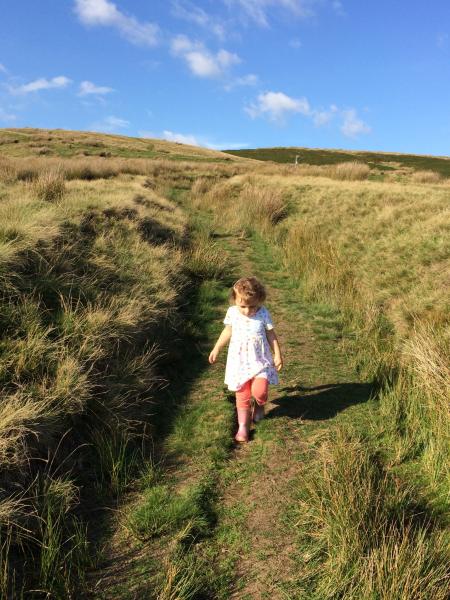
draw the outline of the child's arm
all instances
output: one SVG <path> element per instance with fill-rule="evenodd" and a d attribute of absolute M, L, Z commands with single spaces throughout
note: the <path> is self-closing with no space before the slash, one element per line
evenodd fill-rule
<path fill-rule="evenodd" d="M 232 329 L 231 325 L 225 325 L 225 326 L 218 339 L 214 347 L 209 356 L 209 361 L 211 364 L 216 362 L 217 357 L 221 349 L 229 342 L 231 337 Z"/>
<path fill-rule="evenodd" d="M 283 361 L 279 344 L 274 328 L 266 331 L 267 338 L 271 349 L 273 354 L 275 368 L 279 371 L 283 368 Z"/>

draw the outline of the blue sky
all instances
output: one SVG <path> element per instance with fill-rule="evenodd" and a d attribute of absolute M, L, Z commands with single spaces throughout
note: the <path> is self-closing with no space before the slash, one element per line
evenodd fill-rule
<path fill-rule="evenodd" d="M 157 137 L 218 148 L 293 146 L 379 150 L 442 155 L 450 155 L 450 1 L 442 0 L 292 0 L 17 0 L 4 2 L 0 27 L 0 127 L 38 127 L 101 131 L 134 136 Z"/>

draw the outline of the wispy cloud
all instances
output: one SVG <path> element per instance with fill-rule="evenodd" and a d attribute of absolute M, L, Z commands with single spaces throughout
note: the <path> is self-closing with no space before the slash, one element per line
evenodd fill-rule
<path fill-rule="evenodd" d="M 249 74 L 233 79 L 224 86 L 225 90 L 228 91 L 232 90 L 233 88 L 247 86 L 256 86 L 259 82 L 259 77 L 255 74 Z"/>
<path fill-rule="evenodd" d="M 341 131 L 346 137 L 355 138 L 362 134 L 367 134 L 371 132 L 371 127 L 358 117 L 356 110 L 352 108 L 342 111 L 344 121 L 341 127 Z"/>
<path fill-rule="evenodd" d="M 89 81 L 81 81 L 78 94 L 80 96 L 96 95 L 100 95 L 100 96 L 108 94 L 115 91 L 113 88 L 105 86 L 98 86 L 93 83 Z"/>
<path fill-rule="evenodd" d="M 157 24 L 149 22 L 141 22 L 132 15 L 128 15 L 120 11 L 114 3 L 107 0 L 75 0 L 74 8 L 75 12 L 82 23 L 88 26 L 102 26 L 111 27 L 117 29 L 122 36 L 132 43 L 145 46 L 155 46 L 159 40 L 160 30 Z"/>
<path fill-rule="evenodd" d="M 449 39 L 449 35 L 446 33 L 442 33 L 442 32 L 437 34 L 436 39 L 436 46 L 442 50 L 446 49 L 448 47 Z"/>
<path fill-rule="evenodd" d="M 203 28 L 214 35 L 221 40 L 224 40 L 226 36 L 226 30 L 222 21 L 208 13 L 204 9 L 199 7 L 187 0 L 172 0 L 172 14 L 176 17 L 195 24 L 199 27 Z"/>
<path fill-rule="evenodd" d="M 311 114 L 314 124 L 318 127 L 328 124 L 338 112 L 337 106 L 332 105 L 327 109 L 314 109 Z"/>
<path fill-rule="evenodd" d="M 230 67 L 241 62 L 239 56 L 222 49 L 215 53 L 210 52 L 201 42 L 194 42 L 184 35 L 179 35 L 172 39 L 171 49 L 174 55 L 182 58 L 186 63 L 191 72 L 197 77 L 208 78 L 217 78 L 223 76 Z"/>
<path fill-rule="evenodd" d="M 290 47 L 295 48 L 293 49 L 298 49 L 302 47 L 302 43 L 300 39 L 298 38 L 292 38 L 289 43 Z"/>
<path fill-rule="evenodd" d="M 130 123 L 128 120 L 111 115 L 105 117 L 102 121 L 94 122 L 89 128 L 95 131 L 110 133 L 116 132 L 129 127 Z"/>
<path fill-rule="evenodd" d="M 199 136 L 195 134 L 183 133 L 179 133 L 168 130 L 164 130 L 163 132 L 158 134 L 150 131 L 138 131 L 139 135 L 144 138 L 158 138 L 173 142 L 208 148 L 213 150 L 230 149 L 236 149 L 248 147 L 249 143 L 239 142 L 214 142 L 208 139 L 203 136 Z"/>
<path fill-rule="evenodd" d="M 8 72 L 5 66 L 1 63 L 0 64 L 0 72 L 5 73 L 7 73 Z"/>
<path fill-rule="evenodd" d="M 269 27 L 269 10 L 278 8 L 287 11 L 292 15 L 299 18 L 306 18 L 314 15 L 314 7 L 317 3 L 317 0 L 223 0 L 231 9 L 239 9 L 245 16 L 258 25 L 262 27 Z"/>
<path fill-rule="evenodd" d="M 333 0 L 332 3 L 332 7 L 336 14 L 340 16 L 345 16 L 345 11 L 342 2 L 339 0 Z"/>
<path fill-rule="evenodd" d="M 266 117 L 273 121 L 280 122 L 284 122 L 287 115 L 298 113 L 305 115 L 309 115 L 311 110 L 308 102 L 306 98 L 294 98 L 287 95 L 282 92 L 276 92 L 271 91 L 259 94 L 256 102 L 249 105 L 245 109 L 251 118 L 256 118 L 261 116 Z"/>
<path fill-rule="evenodd" d="M 64 76 L 58 76 L 51 79 L 40 78 L 29 83 L 18 86 L 8 86 L 10 93 L 17 95 L 22 95 L 42 90 L 51 89 L 59 89 L 64 88 L 71 84 L 72 80 Z"/>

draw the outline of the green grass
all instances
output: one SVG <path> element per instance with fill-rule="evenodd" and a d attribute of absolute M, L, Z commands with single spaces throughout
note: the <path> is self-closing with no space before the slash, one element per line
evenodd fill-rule
<path fill-rule="evenodd" d="M 117 584 L 111 593 L 116 597 L 129 598 L 137 589 L 153 598 L 188 598 L 197 594 L 210 594 L 216 586 L 214 574 L 202 549 L 215 528 L 219 472 L 228 457 L 232 442 L 233 410 L 223 393 L 221 376 L 207 364 L 206 358 L 213 339 L 218 335 L 222 315 L 227 299 L 227 284 L 212 277 L 198 261 L 195 270 L 192 261 L 186 260 L 186 267 L 193 278 L 187 289 L 182 314 L 182 329 L 177 330 L 177 354 L 174 361 L 165 365 L 165 373 L 172 384 L 161 391 L 158 404 L 154 406 L 152 418 L 154 439 L 153 460 L 146 473 L 135 482 L 140 495 L 125 512 L 124 524 L 133 540 L 132 545 L 146 544 L 146 553 L 130 569 L 128 590 Z M 205 236 L 205 230 L 192 218 L 193 238 L 197 235 Z M 181 201 L 183 190 L 172 190 L 171 197 Z M 157 562 L 149 561 L 147 557 L 157 553 L 162 558 Z"/>

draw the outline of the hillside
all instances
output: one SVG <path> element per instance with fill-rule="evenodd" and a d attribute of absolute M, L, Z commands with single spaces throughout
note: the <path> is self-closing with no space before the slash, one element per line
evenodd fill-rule
<path fill-rule="evenodd" d="M 408 154 L 337 150 L 303 148 L 299 147 L 275 147 L 273 148 L 245 149 L 241 150 L 228 150 L 224 152 L 236 156 L 280 163 L 294 163 L 297 155 L 299 164 L 320 165 L 332 165 L 343 162 L 354 161 L 366 163 L 370 168 L 382 171 L 395 171 L 401 169 L 410 171 L 429 170 L 435 171 L 443 176 L 450 176 L 450 158 Z"/>
<path fill-rule="evenodd" d="M 139 138 L 93 132 L 37 129 L 32 128 L 22 129 L 0 129 L 0 155 L 15 157 L 45 156 L 71 158 L 89 156 L 108 158 L 114 157 L 121 158 L 139 158 L 206 161 L 240 161 L 240 157 L 232 157 L 221 152 L 204 148 L 157 139 Z"/>

